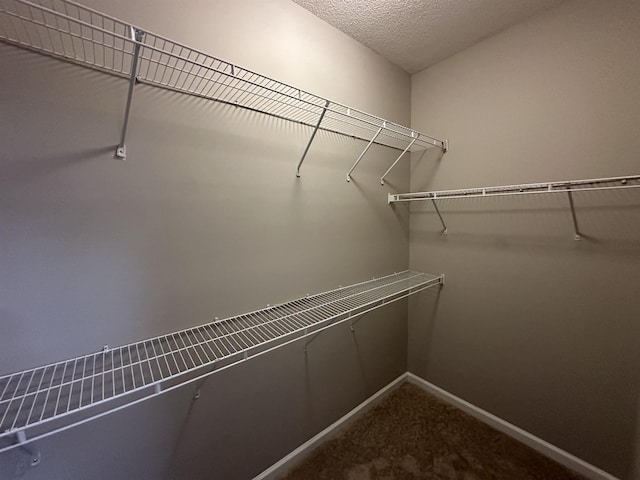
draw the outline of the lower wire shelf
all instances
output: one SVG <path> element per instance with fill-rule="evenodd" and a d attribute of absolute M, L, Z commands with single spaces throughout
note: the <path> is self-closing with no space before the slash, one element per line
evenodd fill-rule
<path fill-rule="evenodd" d="M 351 319 L 355 320 L 366 313 L 436 285 L 444 285 L 444 276 L 410 271 L 405 271 L 225 319 L 116 348 L 106 348 L 99 352 L 7 375 L 0 377 L 0 453 L 65 430 L 191 383 L 204 380 L 209 375 Z"/>

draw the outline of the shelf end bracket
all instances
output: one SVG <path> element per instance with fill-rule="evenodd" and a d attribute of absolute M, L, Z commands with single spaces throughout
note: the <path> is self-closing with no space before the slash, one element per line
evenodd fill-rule
<path fill-rule="evenodd" d="M 330 104 L 330 100 L 326 100 L 325 106 L 324 106 L 317 123 L 316 124 L 310 138 L 297 166 L 296 173 L 296 177 L 301 177 L 300 169 L 304 160 L 315 137 L 328 108 Z"/>
<path fill-rule="evenodd" d="M 145 32 L 137 28 L 131 27 L 131 37 L 134 42 L 134 49 L 132 55 L 132 61 L 127 98 L 125 107 L 124 120 L 119 144 L 115 153 L 115 158 L 122 160 L 126 160 L 126 148 L 125 144 L 129 117 L 130 110 L 133 96 L 133 92 L 136 81 L 141 43 L 144 38 Z"/>

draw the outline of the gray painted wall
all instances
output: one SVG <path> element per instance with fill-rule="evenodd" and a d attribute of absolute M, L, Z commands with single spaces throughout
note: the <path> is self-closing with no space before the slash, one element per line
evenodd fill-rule
<path fill-rule="evenodd" d="M 411 206 L 410 268 L 447 272 L 447 285 L 439 295 L 434 291 L 410 301 L 408 369 L 441 387 L 624 479 L 640 478 L 632 471 L 640 435 L 640 321 L 640 295 L 640 190 L 575 194 L 577 214 L 585 239 L 574 242 L 567 195 L 441 201 L 440 208 L 449 226 L 449 236 L 441 237 L 439 221 L 430 205 Z M 412 127 L 446 135 L 452 148 L 441 161 L 429 155 L 412 165 L 411 191 L 418 191 L 639 174 L 640 87 L 640 3 L 631 1 L 575 1 L 541 14 L 412 77 Z"/>
<path fill-rule="evenodd" d="M 310 129 L 206 101 L 142 86 L 136 87 L 125 163 L 112 158 L 119 136 L 127 82 L 0 44 L 0 146 L 0 374 L 51 362 L 199 324 L 358 281 L 408 268 L 408 215 L 398 215 L 386 205 L 386 192 L 409 189 L 409 164 L 399 166 L 383 189 L 377 180 L 398 153 L 375 146 L 347 185 L 345 175 L 365 143 L 321 132 L 317 137 L 298 180 L 294 169 L 310 135 Z M 300 342 L 209 378 L 199 400 L 192 402 L 193 388 L 183 389 L 36 443 L 43 463 L 23 476 L 29 479 L 248 479 L 270 465 L 406 370 L 407 304 L 400 302 L 371 314 L 358 324 L 355 335 L 343 325 L 316 338 L 306 355 Z M 176 1 L 139 2 L 95 0 L 85 4 L 283 81 L 405 124 L 410 120 L 410 76 L 289 1 L 191 1 L 188 8 Z M 27 455 L 17 449 L 0 456 L 0 478 L 11 478 Z"/>

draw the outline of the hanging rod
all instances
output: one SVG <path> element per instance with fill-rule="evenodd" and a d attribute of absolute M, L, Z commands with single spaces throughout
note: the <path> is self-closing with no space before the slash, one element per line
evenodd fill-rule
<path fill-rule="evenodd" d="M 26 444 L 130 406 L 191 383 L 200 381 L 210 375 L 389 304 L 436 285 L 444 285 L 444 276 L 408 271 L 404 271 L 259 310 L 115 348 L 106 347 L 98 352 L 0 377 L 0 453 Z"/>
<path fill-rule="evenodd" d="M 403 151 L 410 143 L 413 151 L 434 147 L 446 149 L 446 142 L 376 116 L 318 96 L 246 69 L 191 48 L 68 0 L 3 0 L 0 4 L 0 40 L 96 70 L 117 75 L 130 80 L 121 140 L 115 156 L 123 159 L 126 154 L 124 142 L 134 84 L 141 83 L 203 98 L 265 114 L 312 127 L 313 133 L 296 171 L 299 176 L 301 165 L 317 130 L 329 131 L 368 142 L 375 133 L 375 143 Z"/>
<path fill-rule="evenodd" d="M 640 175 L 550 182 L 500 186 L 424 192 L 393 194 L 388 194 L 388 203 L 420 201 L 431 200 L 435 208 L 443 227 L 443 234 L 447 234 L 448 229 L 436 204 L 436 200 L 522 195 L 558 193 L 567 193 L 572 215 L 575 237 L 578 241 L 581 237 L 574 205 L 573 194 L 580 191 L 614 190 L 640 187 Z"/>

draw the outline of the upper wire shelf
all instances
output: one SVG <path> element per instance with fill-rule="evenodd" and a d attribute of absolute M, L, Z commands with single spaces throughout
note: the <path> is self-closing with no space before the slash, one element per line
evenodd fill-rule
<path fill-rule="evenodd" d="M 0 453 L 124 408 L 193 382 L 197 382 L 216 372 L 349 320 L 354 323 L 366 313 L 436 285 L 444 285 L 444 276 L 405 271 L 274 306 L 116 348 L 105 347 L 102 351 L 0 377 Z"/>
<path fill-rule="evenodd" d="M 0 0 L 0 39 L 10 43 L 94 69 L 129 78 L 130 86 L 121 141 L 115 156 L 122 158 L 126 157 L 125 146 L 126 128 L 134 85 L 139 82 L 244 108 L 308 126 L 314 129 L 297 170 L 298 177 L 301 164 L 317 131 L 325 130 L 405 151 L 413 151 L 433 147 L 448 148 L 445 141 L 348 106 L 318 96 L 243 68 L 67 0 Z"/>
<path fill-rule="evenodd" d="M 581 238 L 572 193 L 584 191 L 607 190 L 616 190 L 640 187 L 640 175 L 561 181 L 500 186 L 423 192 L 392 194 L 388 194 L 388 203 L 420 201 L 431 201 L 443 226 L 443 234 L 447 234 L 448 230 L 435 200 L 452 199 L 475 198 L 538 194 L 567 193 L 571 210 L 575 236 L 576 241 Z"/>

